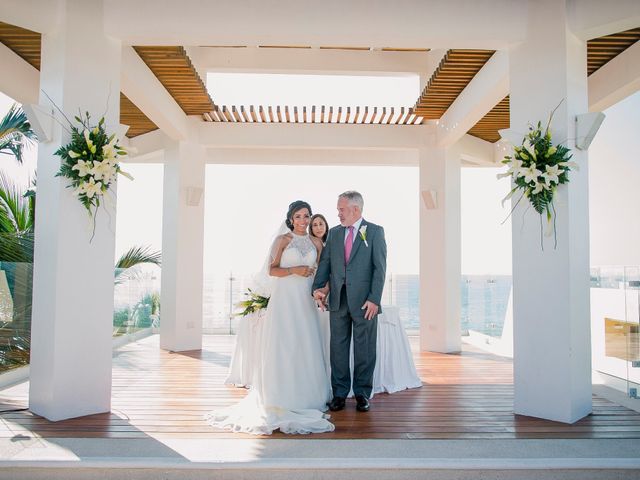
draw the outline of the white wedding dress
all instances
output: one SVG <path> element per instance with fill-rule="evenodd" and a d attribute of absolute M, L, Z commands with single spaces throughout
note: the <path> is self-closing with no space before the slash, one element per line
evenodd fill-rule
<path fill-rule="evenodd" d="M 311 295 L 313 277 L 291 275 L 276 279 L 262 327 L 261 358 L 254 372 L 249 393 L 242 401 L 228 408 L 208 413 L 207 419 L 211 425 L 228 430 L 253 434 L 269 434 L 278 429 L 284 433 L 306 434 L 333 431 L 335 427 L 324 413 L 327 401 L 331 399 L 331 388 L 326 366 L 319 312 Z M 293 234 L 293 238 L 282 254 L 280 266 L 284 268 L 302 265 L 313 266 L 317 259 L 317 250 L 308 235 L 300 236 Z"/>

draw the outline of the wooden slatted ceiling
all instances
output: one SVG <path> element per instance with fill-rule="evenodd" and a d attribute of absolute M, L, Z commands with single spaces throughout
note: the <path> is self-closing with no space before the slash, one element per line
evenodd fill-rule
<path fill-rule="evenodd" d="M 359 107 L 305 106 L 301 107 L 293 106 L 216 106 L 212 111 L 204 114 L 203 119 L 208 122 L 231 123 L 283 123 L 344 124 L 349 123 L 353 124 L 386 125 L 417 125 L 422 124 L 423 118 L 415 113 L 412 108 L 380 107 Z"/>
<path fill-rule="evenodd" d="M 129 125 L 130 127 L 126 134 L 127 137 L 132 138 L 158 129 L 158 127 L 128 98 L 121 92 L 120 95 L 120 122 L 125 125 Z"/>
<path fill-rule="evenodd" d="M 630 30 L 598 38 L 587 41 L 587 65 L 588 74 L 589 76 L 605 64 L 628 48 L 640 39 L 640 27 Z"/>
<path fill-rule="evenodd" d="M 0 41 L 31 65 L 38 70 L 40 70 L 41 64 L 41 34 L 23 28 L 0 22 Z M 123 94 L 121 92 L 120 97 L 120 123 L 131 126 L 125 135 L 130 138 L 155 130 L 158 128 L 150 119 Z"/>
<path fill-rule="evenodd" d="M 449 50 L 441 61 L 438 67 L 425 87 L 415 106 L 416 114 L 420 115 L 427 119 L 439 119 L 464 89 L 471 80 L 490 58 L 495 51 L 491 50 Z"/>
<path fill-rule="evenodd" d="M 510 117 L 509 110 L 510 106 L 509 99 L 509 95 L 502 100 L 466 133 L 493 143 L 501 139 L 498 130 L 510 128 Z"/>
<path fill-rule="evenodd" d="M 40 70 L 41 54 L 41 34 L 33 31 L 18 27 L 2 22 L 0 22 L 0 41 L 6 46 L 38 70 Z"/>
<path fill-rule="evenodd" d="M 587 41 L 587 74 L 590 75 L 628 48 L 640 39 L 640 27 L 630 30 L 594 39 Z M 510 124 L 509 111 L 509 99 L 508 96 L 500 102 L 484 117 L 469 130 L 469 134 L 490 142 L 497 142 L 500 138 L 498 131 L 499 129 L 509 128 Z"/>
<path fill-rule="evenodd" d="M 214 106 L 204 83 L 200 77 L 183 47 L 179 46 L 151 46 L 137 47 L 133 46 L 138 54 L 187 115 L 201 115 L 212 110 Z"/>

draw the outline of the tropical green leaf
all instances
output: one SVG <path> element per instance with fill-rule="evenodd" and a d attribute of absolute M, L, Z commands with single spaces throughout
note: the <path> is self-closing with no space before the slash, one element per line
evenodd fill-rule
<path fill-rule="evenodd" d="M 0 153 L 13 155 L 19 163 L 23 163 L 23 151 L 25 147 L 33 144 L 37 139 L 36 135 L 31 126 L 24 111 L 17 104 L 13 104 L 10 108 L 9 112 L 0 120 Z"/>
<path fill-rule="evenodd" d="M 135 246 L 130 248 L 127 252 L 123 254 L 117 262 L 115 268 L 120 269 L 126 269 L 144 263 L 150 263 L 161 267 L 161 252 L 157 251 L 152 251 L 150 246 Z"/>

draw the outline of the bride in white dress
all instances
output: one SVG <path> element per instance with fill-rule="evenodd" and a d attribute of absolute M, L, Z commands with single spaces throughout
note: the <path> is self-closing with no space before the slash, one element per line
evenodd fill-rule
<path fill-rule="evenodd" d="M 318 239 L 307 234 L 312 209 L 306 202 L 296 201 L 289 206 L 286 224 L 290 231 L 277 237 L 269 256 L 269 275 L 273 278 L 269 303 L 262 330 L 261 360 L 256 368 L 249 393 L 241 402 L 225 409 L 212 412 L 206 417 L 211 425 L 233 431 L 255 434 L 269 434 L 278 429 L 284 433 L 316 433 L 334 431 L 334 426 L 324 413 L 332 394 L 324 357 L 323 340 L 319 312 L 311 295 L 311 287 L 322 245 Z"/>

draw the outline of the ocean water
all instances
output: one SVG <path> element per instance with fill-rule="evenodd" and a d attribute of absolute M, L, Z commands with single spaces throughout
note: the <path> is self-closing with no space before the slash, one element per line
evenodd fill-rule
<path fill-rule="evenodd" d="M 468 330 L 473 330 L 497 337 L 501 334 L 507 312 L 508 302 L 512 284 L 511 276 L 493 275 L 463 275 L 461 279 L 461 328 L 464 336 Z M 205 333 L 235 333 L 238 321 L 236 304 L 244 298 L 244 293 L 251 282 L 249 277 L 230 275 L 205 278 L 203 312 Z M 396 274 L 388 276 L 383 295 L 383 303 L 397 306 L 406 329 L 410 332 L 416 332 L 419 328 L 419 275 L 405 275 Z"/>

